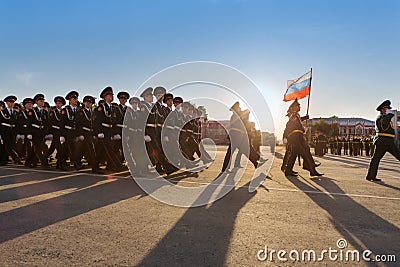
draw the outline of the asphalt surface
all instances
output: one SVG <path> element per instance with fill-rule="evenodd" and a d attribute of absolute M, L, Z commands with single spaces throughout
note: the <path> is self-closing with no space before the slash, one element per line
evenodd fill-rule
<path fill-rule="evenodd" d="M 321 158 L 315 157 L 322 164 L 318 169 L 325 176 L 313 178 L 296 163 L 295 169 L 300 173 L 300 177 L 285 177 L 280 170 L 284 148 L 277 148 L 276 158 L 267 162 L 272 165 L 267 177 L 256 182 L 262 184 L 254 193 L 249 193 L 249 184 L 255 169 L 250 163 L 246 169 L 234 168 L 231 174 L 244 172 L 244 176 L 233 190 L 223 198 L 204 206 L 193 208 L 176 207 L 157 201 L 140 189 L 128 172 L 104 175 L 94 175 L 84 170 L 79 172 L 61 172 L 53 170 L 30 169 L 20 166 L 0 166 L 0 266 L 283 266 L 301 265 L 322 266 L 400 266 L 400 256 L 400 190 L 400 164 L 389 154 L 382 160 L 378 174 L 383 183 L 366 182 L 365 177 L 370 158 L 327 155 Z M 201 186 L 214 180 L 219 174 L 226 147 L 219 147 L 215 161 L 209 168 L 199 173 L 181 172 L 168 178 L 172 182 L 184 186 Z M 361 258 L 364 250 L 372 250 L 371 260 L 396 257 L 397 262 L 366 262 Z M 347 251 L 358 250 L 361 261 L 345 260 Z M 272 250 L 285 250 L 287 261 L 278 259 L 277 252 L 271 254 Z M 307 259 L 308 252 L 303 250 L 313 250 L 316 254 L 315 261 Z M 322 250 L 337 250 L 330 260 L 328 252 L 321 257 Z M 295 257 L 299 252 L 299 261 L 293 261 L 289 256 Z M 341 250 L 336 242 L 343 238 L 341 245 Z M 267 256 L 264 252 L 267 245 Z"/>

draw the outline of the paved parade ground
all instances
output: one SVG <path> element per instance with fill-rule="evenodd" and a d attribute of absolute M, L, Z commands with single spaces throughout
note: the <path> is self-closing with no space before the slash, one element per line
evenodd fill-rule
<path fill-rule="evenodd" d="M 318 260 L 323 250 L 338 250 L 336 261 L 325 252 L 323 261 L 311 263 L 315 266 L 353 265 L 368 266 L 361 254 L 366 250 L 372 251 L 368 258 L 393 260 L 393 254 L 398 262 L 372 263 L 381 266 L 399 266 L 400 258 L 400 163 L 388 154 L 381 162 L 378 175 L 384 182 L 376 183 L 366 181 L 365 177 L 370 159 L 364 156 L 355 157 L 327 155 L 321 158 L 315 157 L 321 164 L 318 170 L 326 175 L 314 179 L 296 163 L 295 170 L 300 172 L 300 177 L 285 177 L 280 169 L 284 152 L 283 147 L 278 147 L 269 175 L 255 193 L 249 193 L 248 186 L 254 168 L 249 164 L 241 181 L 228 195 L 210 205 L 194 208 L 184 208 L 167 205 L 150 197 L 139 188 L 128 172 L 106 175 L 94 175 L 88 171 L 73 172 L 33 169 L 13 165 L 0 167 L 0 266 L 104 266 L 271 266 L 286 266 L 310 264 L 307 258 L 302 260 L 303 250 L 314 250 Z M 219 147 L 215 161 L 208 169 L 196 174 L 182 172 L 171 175 L 170 180 L 183 186 L 199 186 L 214 180 L 220 171 L 226 147 Z M 289 258 L 290 251 L 296 250 L 299 254 L 299 263 L 281 261 L 271 250 L 288 252 L 280 258 Z M 358 250 L 360 257 L 360 262 L 344 261 L 349 250 Z"/>

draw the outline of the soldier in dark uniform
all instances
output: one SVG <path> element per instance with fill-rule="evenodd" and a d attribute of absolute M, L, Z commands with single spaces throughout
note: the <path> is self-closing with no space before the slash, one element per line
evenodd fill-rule
<path fill-rule="evenodd" d="M 284 132 L 284 136 L 287 136 L 288 144 L 290 147 L 290 153 L 285 170 L 285 175 L 290 176 L 296 176 L 297 174 L 293 172 L 293 167 L 297 157 L 300 153 L 304 161 L 304 168 L 308 170 L 311 176 L 322 176 L 323 174 L 317 172 L 315 168 L 316 164 L 311 154 L 310 149 L 305 139 L 304 134 L 305 131 L 303 126 L 301 123 L 301 118 L 299 115 L 300 108 L 300 104 L 295 100 L 291 105 L 288 110 L 289 120 L 287 124 Z M 307 116 L 302 118 L 307 119 Z"/>
<path fill-rule="evenodd" d="M 370 148 L 369 143 L 370 141 L 368 137 L 367 136 L 364 140 L 365 153 L 368 158 L 370 155 Z"/>
<path fill-rule="evenodd" d="M 115 133 L 116 121 L 116 113 L 117 111 L 112 104 L 114 97 L 113 90 L 111 87 L 107 87 L 101 92 L 100 97 L 104 99 L 104 104 L 99 104 L 95 112 L 95 116 L 94 123 L 93 127 L 95 136 L 97 137 L 99 142 L 102 146 L 104 150 L 106 158 L 107 164 L 107 169 L 110 170 L 119 172 L 125 170 L 121 164 L 112 144 L 111 140 Z"/>
<path fill-rule="evenodd" d="M 164 117 L 161 117 L 165 114 L 161 103 L 152 104 L 153 98 L 153 90 L 150 86 L 140 95 L 144 100 L 143 106 L 144 108 L 143 113 L 144 118 L 147 118 L 145 125 L 145 134 L 144 138 L 146 142 L 146 146 L 148 154 L 152 161 L 153 165 L 156 165 L 156 168 L 159 173 L 165 172 L 167 175 L 171 174 L 178 169 L 169 163 L 160 145 L 161 143 L 161 128 L 157 129 L 164 121 Z M 163 91 L 160 87 L 157 92 L 154 93 L 158 98 L 158 102 L 162 101 Z"/>
<path fill-rule="evenodd" d="M 125 115 L 126 119 L 127 127 L 123 129 L 122 133 L 126 138 L 126 144 L 130 153 L 128 157 L 130 156 L 131 160 L 126 159 L 127 162 L 133 162 L 131 172 L 135 175 L 144 175 L 147 168 L 146 162 L 142 156 L 146 152 L 143 148 L 144 137 L 143 130 L 139 126 L 140 121 L 141 117 L 141 112 L 139 109 L 140 99 L 136 97 L 132 97 L 129 101 L 131 108 L 128 107 Z M 124 154 L 127 155 L 127 153 Z M 131 167 L 131 165 L 128 166 Z"/>
<path fill-rule="evenodd" d="M 14 96 L 9 96 L 4 99 L 6 106 L 3 110 L 0 110 L 0 134 L 2 137 L 5 151 L 8 155 L 12 157 L 14 163 L 19 164 L 20 160 L 18 153 L 16 151 L 16 122 L 18 117 L 18 113 L 13 109 L 14 103 L 18 98 Z"/>
<path fill-rule="evenodd" d="M 177 166 L 179 163 L 178 152 L 177 148 L 179 147 L 176 142 L 178 137 L 175 133 L 176 114 L 173 110 L 173 102 L 174 96 L 170 93 L 164 93 L 163 101 L 166 106 L 165 112 L 166 116 L 164 119 L 163 132 L 162 137 L 164 138 L 163 142 L 164 152 L 168 157 L 167 158 L 173 165 Z"/>
<path fill-rule="evenodd" d="M 57 151 L 56 159 L 57 158 L 56 168 L 62 170 L 66 170 L 66 155 L 67 157 L 66 150 L 64 145 L 65 139 L 65 131 L 63 123 L 62 114 L 62 109 L 66 102 L 63 96 L 56 96 L 54 99 L 55 107 L 50 110 L 49 117 L 49 131 L 53 137 L 51 144 L 45 158 L 49 158 L 53 154 L 56 149 Z"/>
<path fill-rule="evenodd" d="M 8 161 L 9 160 L 8 155 L 5 151 L 4 143 L 2 137 L 0 133 L 0 166 L 6 165 Z M 4 102 L 0 100 L 0 111 L 1 111 L 5 109 L 5 104 Z M 0 123 L 0 128 L 2 127 Z M 0 131 L 1 133 L 1 128 Z"/>
<path fill-rule="evenodd" d="M 337 140 L 337 153 L 340 157 L 341 156 L 343 144 L 343 141 L 341 137 L 338 137 Z"/>
<path fill-rule="evenodd" d="M 122 129 L 127 127 L 124 124 L 124 119 L 127 109 L 126 103 L 130 96 L 129 93 L 125 92 L 120 92 L 116 95 L 120 103 L 116 106 L 116 115 L 117 113 L 116 120 L 116 125 L 115 132 L 113 138 L 114 143 L 115 147 L 115 150 L 118 154 L 119 159 L 121 164 L 123 163 L 124 159 L 122 145 Z"/>
<path fill-rule="evenodd" d="M 353 143 L 353 156 L 358 156 L 359 154 L 360 149 L 359 146 L 360 144 L 360 140 L 358 136 L 354 136 Z"/>
<path fill-rule="evenodd" d="M 80 162 L 83 156 L 84 156 L 89 163 L 91 167 L 93 173 L 101 174 L 104 172 L 99 168 L 99 164 L 93 141 L 94 140 L 93 131 L 93 117 L 92 105 L 95 101 L 94 97 L 90 96 L 84 96 L 83 101 L 84 107 L 80 108 L 76 118 L 76 123 L 78 138 L 82 143 L 83 141 L 83 146 L 80 154 L 78 157 L 78 161 Z"/>
<path fill-rule="evenodd" d="M 44 154 L 44 145 L 45 147 L 44 138 L 48 130 L 48 113 L 43 109 L 44 103 L 44 94 L 37 94 L 33 99 L 36 104 L 36 107 L 28 111 L 28 122 L 29 120 L 28 128 L 28 132 L 27 139 L 32 142 L 32 148 L 27 155 L 26 164 L 31 167 L 36 165 L 37 161 L 41 162 L 42 167 L 47 168 L 49 167 L 47 159 Z"/>
<path fill-rule="evenodd" d="M 65 98 L 69 101 L 69 105 L 67 105 L 61 110 L 62 123 L 64 127 L 65 143 L 66 152 L 71 162 L 77 170 L 82 168 L 82 164 L 78 161 L 77 156 L 78 151 L 76 141 L 77 134 L 76 127 L 76 119 L 78 112 L 78 99 L 79 93 L 75 91 L 72 91 L 67 94 Z"/>
<path fill-rule="evenodd" d="M 174 162 L 180 166 L 187 168 L 192 168 L 198 166 L 194 162 L 190 162 L 190 157 L 186 149 L 187 145 L 185 141 L 186 137 L 186 130 L 183 129 L 185 122 L 184 115 L 181 109 L 182 105 L 188 107 L 188 103 L 183 101 L 182 97 L 173 97 L 173 103 L 175 108 L 172 112 L 169 118 L 168 125 L 173 125 L 174 127 L 173 131 L 171 134 L 173 142 L 171 145 L 173 152 L 170 154 L 177 155 L 175 160 L 174 158 Z M 184 160 L 183 158 L 188 159 Z"/>
<path fill-rule="evenodd" d="M 344 137 L 343 147 L 344 149 L 344 155 L 348 155 L 349 142 L 348 137 Z"/>
<path fill-rule="evenodd" d="M 349 155 L 352 156 L 354 155 L 353 150 L 353 136 L 350 136 L 349 139 Z"/>
<path fill-rule="evenodd" d="M 19 121 L 20 115 L 23 110 L 21 104 L 17 103 L 14 103 L 14 110 L 16 111 L 17 115 L 16 128 L 15 126 L 16 134 L 16 151 L 18 155 L 20 158 L 21 159 L 25 158 L 25 148 L 24 141 L 25 135 L 21 134 L 22 130 L 21 128 L 21 124 Z"/>
<path fill-rule="evenodd" d="M 376 178 L 379 165 L 380 161 L 384 155 L 388 152 L 392 154 L 396 159 L 400 161 L 400 150 L 396 146 L 394 140 L 395 134 L 395 130 L 392 121 L 391 121 L 394 115 L 391 109 L 391 102 L 388 100 L 386 100 L 378 106 L 376 110 L 380 112 L 380 115 L 376 118 L 375 129 L 376 134 L 373 141 L 375 146 L 375 150 L 369 166 L 367 175 L 366 179 L 370 181 L 381 181 L 381 179 Z"/>
<path fill-rule="evenodd" d="M 33 99 L 31 98 L 24 98 L 23 103 L 24 109 L 19 112 L 18 118 L 16 123 L 17 133 L 17 138 L 18 138 L 23 141 L 23 158 L 24 156 L 27 160 L 27 156 L 32 148 L 32 136 L 28 129 L 30 129 L 30 124 L 28 119 L 28 115 L 29 111 L 33 109 Z M 25 166 L 33 167 L 34 166 L 28 163 L 30 162 L 25 161 Z M 28 135 L 30 135 L 30 139 L 27 138 Z"/>

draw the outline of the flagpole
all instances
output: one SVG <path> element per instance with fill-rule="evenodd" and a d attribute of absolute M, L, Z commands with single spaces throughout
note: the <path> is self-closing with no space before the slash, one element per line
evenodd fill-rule
<path fill-rule="evenodd" d="M 312 77 L 312 69 L 311 67 L 310 76 L 310 89 L 308 97 L 307 110 L 306 116 L 307 115 L 309 115 L 309 109 L 310 97 L 311 93 Z"/>
<path fill-rule="evenodd" d="M 311 92 L 312 76 L 312 68 L 311 66 L 310 77 L 310 90 L 308 95 L 307 110 L 306 116 L 308 117 L 309 113 L 309 109 L 310 97 Z M 309 130 L 309 137 L 307 141 L 311 142 L 311 137 L 312 133 L 311 132 L 311 127 Z M 310 119 L 307 119 L 306 122 L 306 129 L 308 129 L 308 120 Z"/>

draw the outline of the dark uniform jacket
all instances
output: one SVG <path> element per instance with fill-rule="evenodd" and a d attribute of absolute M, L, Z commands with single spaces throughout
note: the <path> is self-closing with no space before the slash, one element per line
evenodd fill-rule
<path fill-rule="evenodd" d="M 80 108 L 76 118 L 77 135 L 82 135 L 91 139 L 93 135 L 93 111 L 90 109 L 84 108 Z"/>
<path fill-rule="evenodd" d="M 394 126 L 391 120 L 393 118 L 394 114 L 389 114 L 383 115 L 381 114 L 377 117 L 375 125 L 375 130 L 376 134 L 373 141 L 376 146 L 376 144 L 381 145 L 390 144 L 394 142 L 395 132 Z"/>
<path fill-rule="evenodd" d="M 29 120 L 28 129 L 29 133 L 33 135 L 33 138 L 43 138 L 46 133 L 48 133 L 48 113 L 47 111 L 43 109 L 39 110 L 39 109 L 40 108 L 36 107 L 35 108 L 29 111 L 28 112 L 28 122 Z"/>
<path fill-rule="evenodd" d="M 98 106 L 96 110 L 95 109 L 94 117 L 95 115 L 93 126 L 94 133 L 96 136 L 100 133 L 104 134 L 106 138 L 109 138 L 113 136 L 115 132 L 116 122 L 116 111 L 112 104 L 110 106 L 106 103 L 103 105 Z"/>
<path fill-rule="evenodd" d="M 56 107 L 49 112 L 49 134 L 50 132 L 53 136 L 53 138 L 64 136 L 65 133 L 63 132 L 65 131 L 63 123 L 62 114 L 62 110 L 58 110 Z"/>
<path fill-rule="evenodd" d="M 13 110 L 11 115 L 7 108 L 3 110 L 0 110 L 0 135 L 4 136 L 7 135 L 7 137 L 16 136 L 16 124 L 18 117 L 18 113 L 14 110 Z"/>

